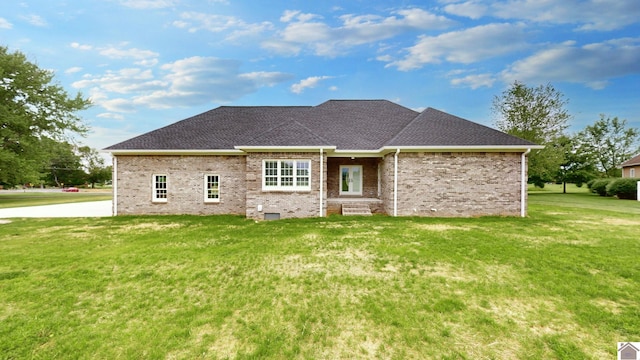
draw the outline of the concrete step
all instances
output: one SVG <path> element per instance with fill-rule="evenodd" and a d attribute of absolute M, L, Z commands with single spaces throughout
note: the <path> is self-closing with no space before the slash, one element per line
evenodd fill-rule
<path fill-rule="evenodd" d="M 369 206 L 365 204 L 359 204 L 355 203 L 357 204 L 343 204 L 342 207 L 342 215 L 347 216 L 351 215 L 356 216 L 371 216 L 372 214 Z"/>

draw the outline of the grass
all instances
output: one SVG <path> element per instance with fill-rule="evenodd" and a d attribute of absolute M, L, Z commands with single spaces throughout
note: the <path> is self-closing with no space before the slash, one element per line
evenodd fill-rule
<path fill-rule="evenodd" d="M 65 193 L 60 190 L 60 192 L 42 192 L 30 191 L 20 192 L 0 190 L 0 208 L 5 208 L 57 204 L 92 201 L 109 200 L 113 198 L 111 192 L 100 191 L 92 192 Z"/>
<path fill-rule="evenodd" d="M 640 202 L 607 199 L 584 193 L 561 194 L 551 189 L 530 194 L 529 218 L 433 219 L 429 218 L 353 217 L 255 222 L 238 217 L 155 216 L 78 219 L 17 219 L 0 227 L 0 359 L 48 358 L 109 359 L 333 359 L 337 358 L 380 359 L 426 358 L 431 359 L 591 359 L 616 358 L 616 341 L 636 341 L 640 336 L 640 243 L 638 236 Z"/>

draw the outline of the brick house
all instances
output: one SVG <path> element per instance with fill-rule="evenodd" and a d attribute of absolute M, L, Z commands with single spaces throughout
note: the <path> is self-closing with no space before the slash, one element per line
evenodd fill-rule
<path fill-rule="evenodd" d="M 621 164 L 622 172 L 622 178 L 640 178 L 640 154 L 626 161 Z"/>
<path fill-rule="evenodd" d="M 241 214 L 253 219 L 287 218 L 323 216 L 334 213 L 379 213 L 397 216 L 472 216 L 493 215 L 526 216 L 527 153 L 540 146 L 473 122 L 430 108 L 420 113 L 385 100 L 331 100 L 316 106 L 284 106 L 220 107 L 106 148 L 113 156 L 114 215 L 139 214 Z"/>

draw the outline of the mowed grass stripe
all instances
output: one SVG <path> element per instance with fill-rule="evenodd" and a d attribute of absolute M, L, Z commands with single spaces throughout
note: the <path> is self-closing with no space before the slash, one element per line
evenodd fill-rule
<path fill-rule="evenodd" d="M 615 357 L 617 341 L 632 341 L 640 337 L 640 307 L 637 294 L 640 287 L 640 246 L 636 231 L 640 223 L 638 202 L 617 201 L 626 210 L 612 209 L 609 200 L 586 194 L 558 194 L 530 195 L 529 218 L 499 218 L 448 219 L 373 217 L 337 217 L 256 223 L 239 217 L 151 216 L 90 219 L 45 219 L 17 220 L 0 228 L 0 358 L 205 359 L 427 358 L 442 359 L 508 358 L 523 359 L 598 359 Z"/>

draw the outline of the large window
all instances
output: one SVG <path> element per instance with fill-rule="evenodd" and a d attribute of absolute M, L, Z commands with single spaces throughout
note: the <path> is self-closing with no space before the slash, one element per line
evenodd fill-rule
<path fill-rule="evenodd" d="M 263 190 L 290 191 L 310 191 L 310 160 L 265 160 L 263 163 Z"/>
<path fill-rule="evenodd" d="M 155 174 L 157 175 L 153 175 L 153 186 L 152 201 L 157 202 L 167 202 L 167 194 L 168 196 L 167 187 L 167 175 L 159 174 Z"/>
<path fill-rule="evenodd" d="M 219 202 L 220 198 L 220 188 L 219 175 L 204 174 L 204 187 L 205 191 L 204 196 L 204 202 Z"/>

